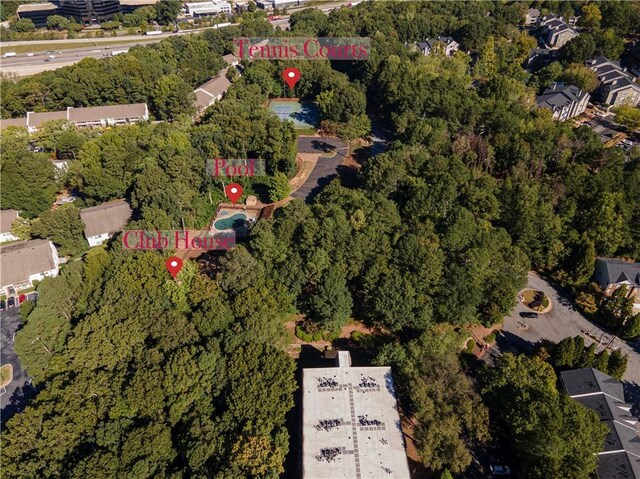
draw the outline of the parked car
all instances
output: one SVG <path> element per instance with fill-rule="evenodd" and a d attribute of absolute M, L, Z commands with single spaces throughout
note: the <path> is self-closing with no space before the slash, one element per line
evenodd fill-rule
<path fill-rule="evenodd" d="M 536 319 L 539 317 L 538 313 L 532 312 L 522 312 L 521 311 L 520 316 L 524 318 Z"/>
<path fill-rule="evenodd" d="M 9 297 L 7 301 L 7 307 L 10 308 L 15 307 L 15 298 L 13 297 Z"/>
<path fill-rule="evenodd" d="M 27 300 L 27 296 L 25 294 L 21 294 L 20 296 L 19 294 L 18 300 L 19 304 L 21 304 L 25 301 Z"/>
<path fill-rule="evenodd" d="M 6 309 L 6 301 L 4 300 L 0 300 L 0 311 Z"/>
<path fill-rule="evenodd" d="M 511 474 L 511 470 L 508 466 L 500 465 L 491 465 L 490 468 L 492 474 L 495 475 L 509 475 Z"/>
<path fill-rule="evenodd" d="M 28 294 L 27 295 L 27 300 L 30 301 L 35 301 L 37 298 L 37 292 L 33 292 Z"/>

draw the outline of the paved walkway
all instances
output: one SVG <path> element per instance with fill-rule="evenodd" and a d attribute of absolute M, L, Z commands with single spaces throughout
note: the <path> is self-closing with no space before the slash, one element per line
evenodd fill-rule
<path fill-rule="evenodd" d="M 505 317 L 503 331 L 508 347 L 503 344 L 499 349 L 506 350 L 510 347 L 523 350 L 532 348 L 534 343 L 543 337 L 556 342 L 568 336 L 583 336 L 587 346 L 594 342 L 593 337 L 601 339 L 604 344 L 608 344 L 612 336 L 587 319 L 575 309 L 571 300 L 560 288 L 546 281 L 531 271 L 528 276 L 528 287 L 542 291 L 549 296 L 554 305 L 553 309 L 545 314 L 539 314 L 538 319 L 524 318 L 519 314 L 528 310 L 519 302 L 509 316 Z M 620 348 L 622 352 L 628 356 L 628 364 L 626 372 L 623 378 L 627 400 L 632 400 L 636 408 L 640 408 L 640 342 L 628 343 L 614 338 L 613 348 Z M 597 352 L 603 351 L 604 346 L 595 341 L 598 345 Z"/>

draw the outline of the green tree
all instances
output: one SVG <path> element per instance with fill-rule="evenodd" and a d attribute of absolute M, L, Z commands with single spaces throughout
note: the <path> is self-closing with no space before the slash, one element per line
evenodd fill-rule
<path fill-rule="evenodd" d="M 453 332 L 432 328 L 403 348 L 393 344 L 379 348 L 375 364 L 393 364 L 399 400 L 415 425 L 413 436 L 421 461 L 426 467 L 436 470 L 447 469 L 454 472 L 464 472 L 473 459 L 470 450 L 472 444 L 483 444 L 488 438 L 488 412 L 475 391 L 472 382 L 461 369 L 458 354 L 462 338 Z"/>
<path fill-rule="evenodd" d="M 492 78 L 497 74 L 498 68 L 498 58 L 495 51 L 495 44 L 494 39 L 491 35 L 485 43 L 480 53 L 479 59 L 475 66 L 474 71 L 475 76 L 486 79 Z"/>
<path fill-rule="evenodd" d="M 582 89 L 592 92 L 596 89 L 599 83 L 596 73 L 584 65 L 576 64 L 570 64 L 563 71 L 559 78 L 563 83 L 574 85 Z"/>
<path fill-rule="evenodd" d="M 12 22 L 11 26 L 16 32 L 20 33 L 31 32 L 35 31 L 36 27 L 32 20 L 27 18 L 22 18 L 24 19 L 19 19 Z"/>
<path fill-rule="evenodd" d="M 595 42 L 597 52 L 605 56 L 610 59 L 616 60 L 620 59 L 625 47 L 625 42 L 623 38 L 617 34 L 615 28 L 607 28 L 607 29 L 595 31 L 593 35 Z"/>
<path fill-rule="evenodd" d="M 597 4 L 591 3 L 582 7 L 582 14 L 579 18 L 578 22 L 580 26 L 587 28 L 599 28 L 602 18 L 602 14 Z"/>
<path fill-rule="evenodd" d="M 637 338 L 640 334 L 640 313 L 627 318 L 620 332 L 620 337 L 627 339 L 632 339 Z"/>
<path fill-rule="evenodd" d="M 594 362 L 592 367 L 608 375 L 609 356 L 606 351 L 603 351 L 595 356 Z"/>
<path fill-rule="evenodd" d="M 47 18 L 46 22 L 47 24 L 47 28 L 52 29 L 61 30 L 65 30 L 69 27 L 70 21 L 65 17 L 58 15 L 52 15 Z"/>
<path fill-rule="evenodd" d="M 596 43 L 592 35 L 586 33 L 575 37 L 568 42 L 562 47 L 561 52 L 563 59 L 568 63 L 583 63 L 587 60 L 593 57 L 596 50 Z"/>
<path fill-rule="evenodd" d="M 84 236 L 84 223 L 80 220 L 79 210 L 71 204 L 66 204 L 52 211 L 46 211 L 33 221 L 31 227 L 31 232 L 34 236 L 51 239 L 60 249 L 60 254 L 64 256 L 71 255 L 75 255 L 85 250 L 88 246 Z"/>
<path fill-rule="evenodd" d="M 608 369 L 608 374 L 617 379 L 621 380 L 625 372 L 627 367 L 628 357 L 622 353 L 619 349 L 613 351 L 609 357 L 607 369 Z"/>
<path fill-rule="evenodd" d="M 318 322 L 321 328 L 328 331 L 335 332 L 340 330 L 347 322 L 351 316 L 353 304 L 351 295 L 347 288 L 345 277 L 334 267 L 330 267 L 326 271 L 317 287 L 317 292 L 309 300 L 309 312 L 312 319 Z"/>
<path fill-rule="evenodd" d="M 157 81 L 153 94 L 152 100 L 158 113 L 159 119 L 171 120 L 182 114 L 192 115 L 195 111 L 194 105 L 195 97 L 190 86 L 176 74 L 172 74 L 164 76 Z M 156 5 L 162 4 L 167 2 L 160 2 Z"/>
<path fill-rule="evenodd" d="M 11 224 L 11 234 L 16 237 L 20 240 L 26 240 L 30 239 L 31 235 L 31 221 L 27 218 L 17 217 Z"/>
<path fill-rule="evenodd" d="M 167 25 L 171 24 L 176 21 L 178 15 L 182 6 L 180 0 L 164 0 L 155 4 L 156 18 L 159 24 L 163 25 Z"/>
<path fill-rule="evenodd" d="M 624 105 L 615 109 L 616 116 L 615 118 L 617 122 L 623 125 L 632 130 L 636 130 L 640 129 L 640 108 L 628 105 Z"/>
<path fill-rule="evenodd" d="M 536 358 L 530 359 L 523 355 L 517 356 L 507 353 L 500 357 L 494 369 L 486 370 L 482 379 L 482 391 L 483 397 L 513 454 L 515 472 L 522 478 L 560 477 L 589 478 L 595 472 L 597 465 L 596 453 L 603 449 L 607 427 L 599 421 L 597 414 L 556 389 L 557 377 L 550 366 Z"/>
<path fill-rule="evenodd" d="M 269 198 L 272 202 L 276 202 L 281 200 L 287 197 L 290 193 L 291 187 L 289 183 L 289 179 L 286 174 L 280 172 L 276 172 L 273 177 L 270 178 Z"/>
<path fill-rule="evenodd" d="M 604 297 L 601 303 L 597 314 L 599 319 L 609 328 L 614 330 L 618 330 L 623 327 L 626 322 L 631 318 L 633 310 L 633 300 L 627 297 L 628 291 L 626 285 L 618 288 L 609 295 Z"/>

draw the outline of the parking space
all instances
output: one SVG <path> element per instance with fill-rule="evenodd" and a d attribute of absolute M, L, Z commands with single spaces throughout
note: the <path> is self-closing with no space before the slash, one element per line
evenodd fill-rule
<path fill-rule="evenodd" d="M 312 200 L 315 195 L 335 177 L 338 175 L 338 168 L 344 161 L 348 154 L 348 145 L 342 141 L 336 138 L 306 137 L 300 136 L 297 142 L 297 149 L 299 153 L 315 153 L 321 155 L 318 159 L 316 165 L 303 185 L 290 196 L 298 199 L 302 199 L 308 202 Z"/>
<path fill-rule="evenodd" d="M 13 379 L 10 384 L 5 387 L 0 398 L 0 409 L 2 417 L 2 425 L 8 420 L 12 414 L 22 409 L 26 400 L 34 395 L 35 391 L 30 385 L 30 378 L 23 369 L 19 359 L 14 350 L 14 336 L 22 324 L 19 315 L 19 308 L 13 307 L 0 312 L 0 325 L 2 346 L 0 349 L 0 364 L 4 365 L 11 364 L 13 371 Z"/>
<path fill-rule="evenodd" d="M 547 313 L 538 315 L 538 317 L 526 317 L 522 313 L 530 312 L 520 302 L 504 320 L 503 333 L 498 340 L 498 348 L 502 351 L 531 351 L 535 343 L 543 338 L 558 342 L 566 337 L 583 336 L 586 345 L 596 342 L 598 352 L 604 350 L 607 344 L 612 348 L 619 348 L 628 358 L 628 366 L 623 381 L 628 400 L 633 403 L 636 409 L 640 409 L 640 342 L 625 342 L 610 335 L 580 314 L 575 308 L 572 301 L 564 291 L 531 272 L 528 276 L 528 283 L 527 287 L 544 292 L 550 299 L 553 305 L 553 309 Z"/>

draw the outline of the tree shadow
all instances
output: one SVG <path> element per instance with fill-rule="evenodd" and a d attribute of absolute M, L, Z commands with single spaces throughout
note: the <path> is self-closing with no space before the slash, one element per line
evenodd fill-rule
<path fill-rule="evenodd" d="M 515 354 L 522 353 L 530 354 L 535 352 L 536 344 L 530 341 L 528 341 L 508 331 L 503 331 L 496 337 L 496 345 L 498 350 L 502 353 L 510 352 Z"/>
<path fill-rule="evenodd" d="M 302 370 L 306 368 L 313 368 L 330 367 L 335 366 L 335 360 L 331 360 L 323 358 L 323 352 L 312 346 L 303 343 L 300 350 L 300 355 L 296 363 L 295 380 L 299 387 L 294 394 L 294 406 L 287 414 L 285 420 L 285 425 L 290 435 L 290 447 L 284 463 L 285 470 L 280 479 L 299 479 L 302 475 L 302 441 L 303 437 L 302 396 Z"/>
<path fill-rule="evenodd" d="M 8 421 L 15 414 L 23 411 L 24 409 L 37 394 L 37 389 L 28 384 L 26 384 L 14 390 L 6 405 L 2 408 L 0 416 L 0 430 L 4 430 Z"/>

